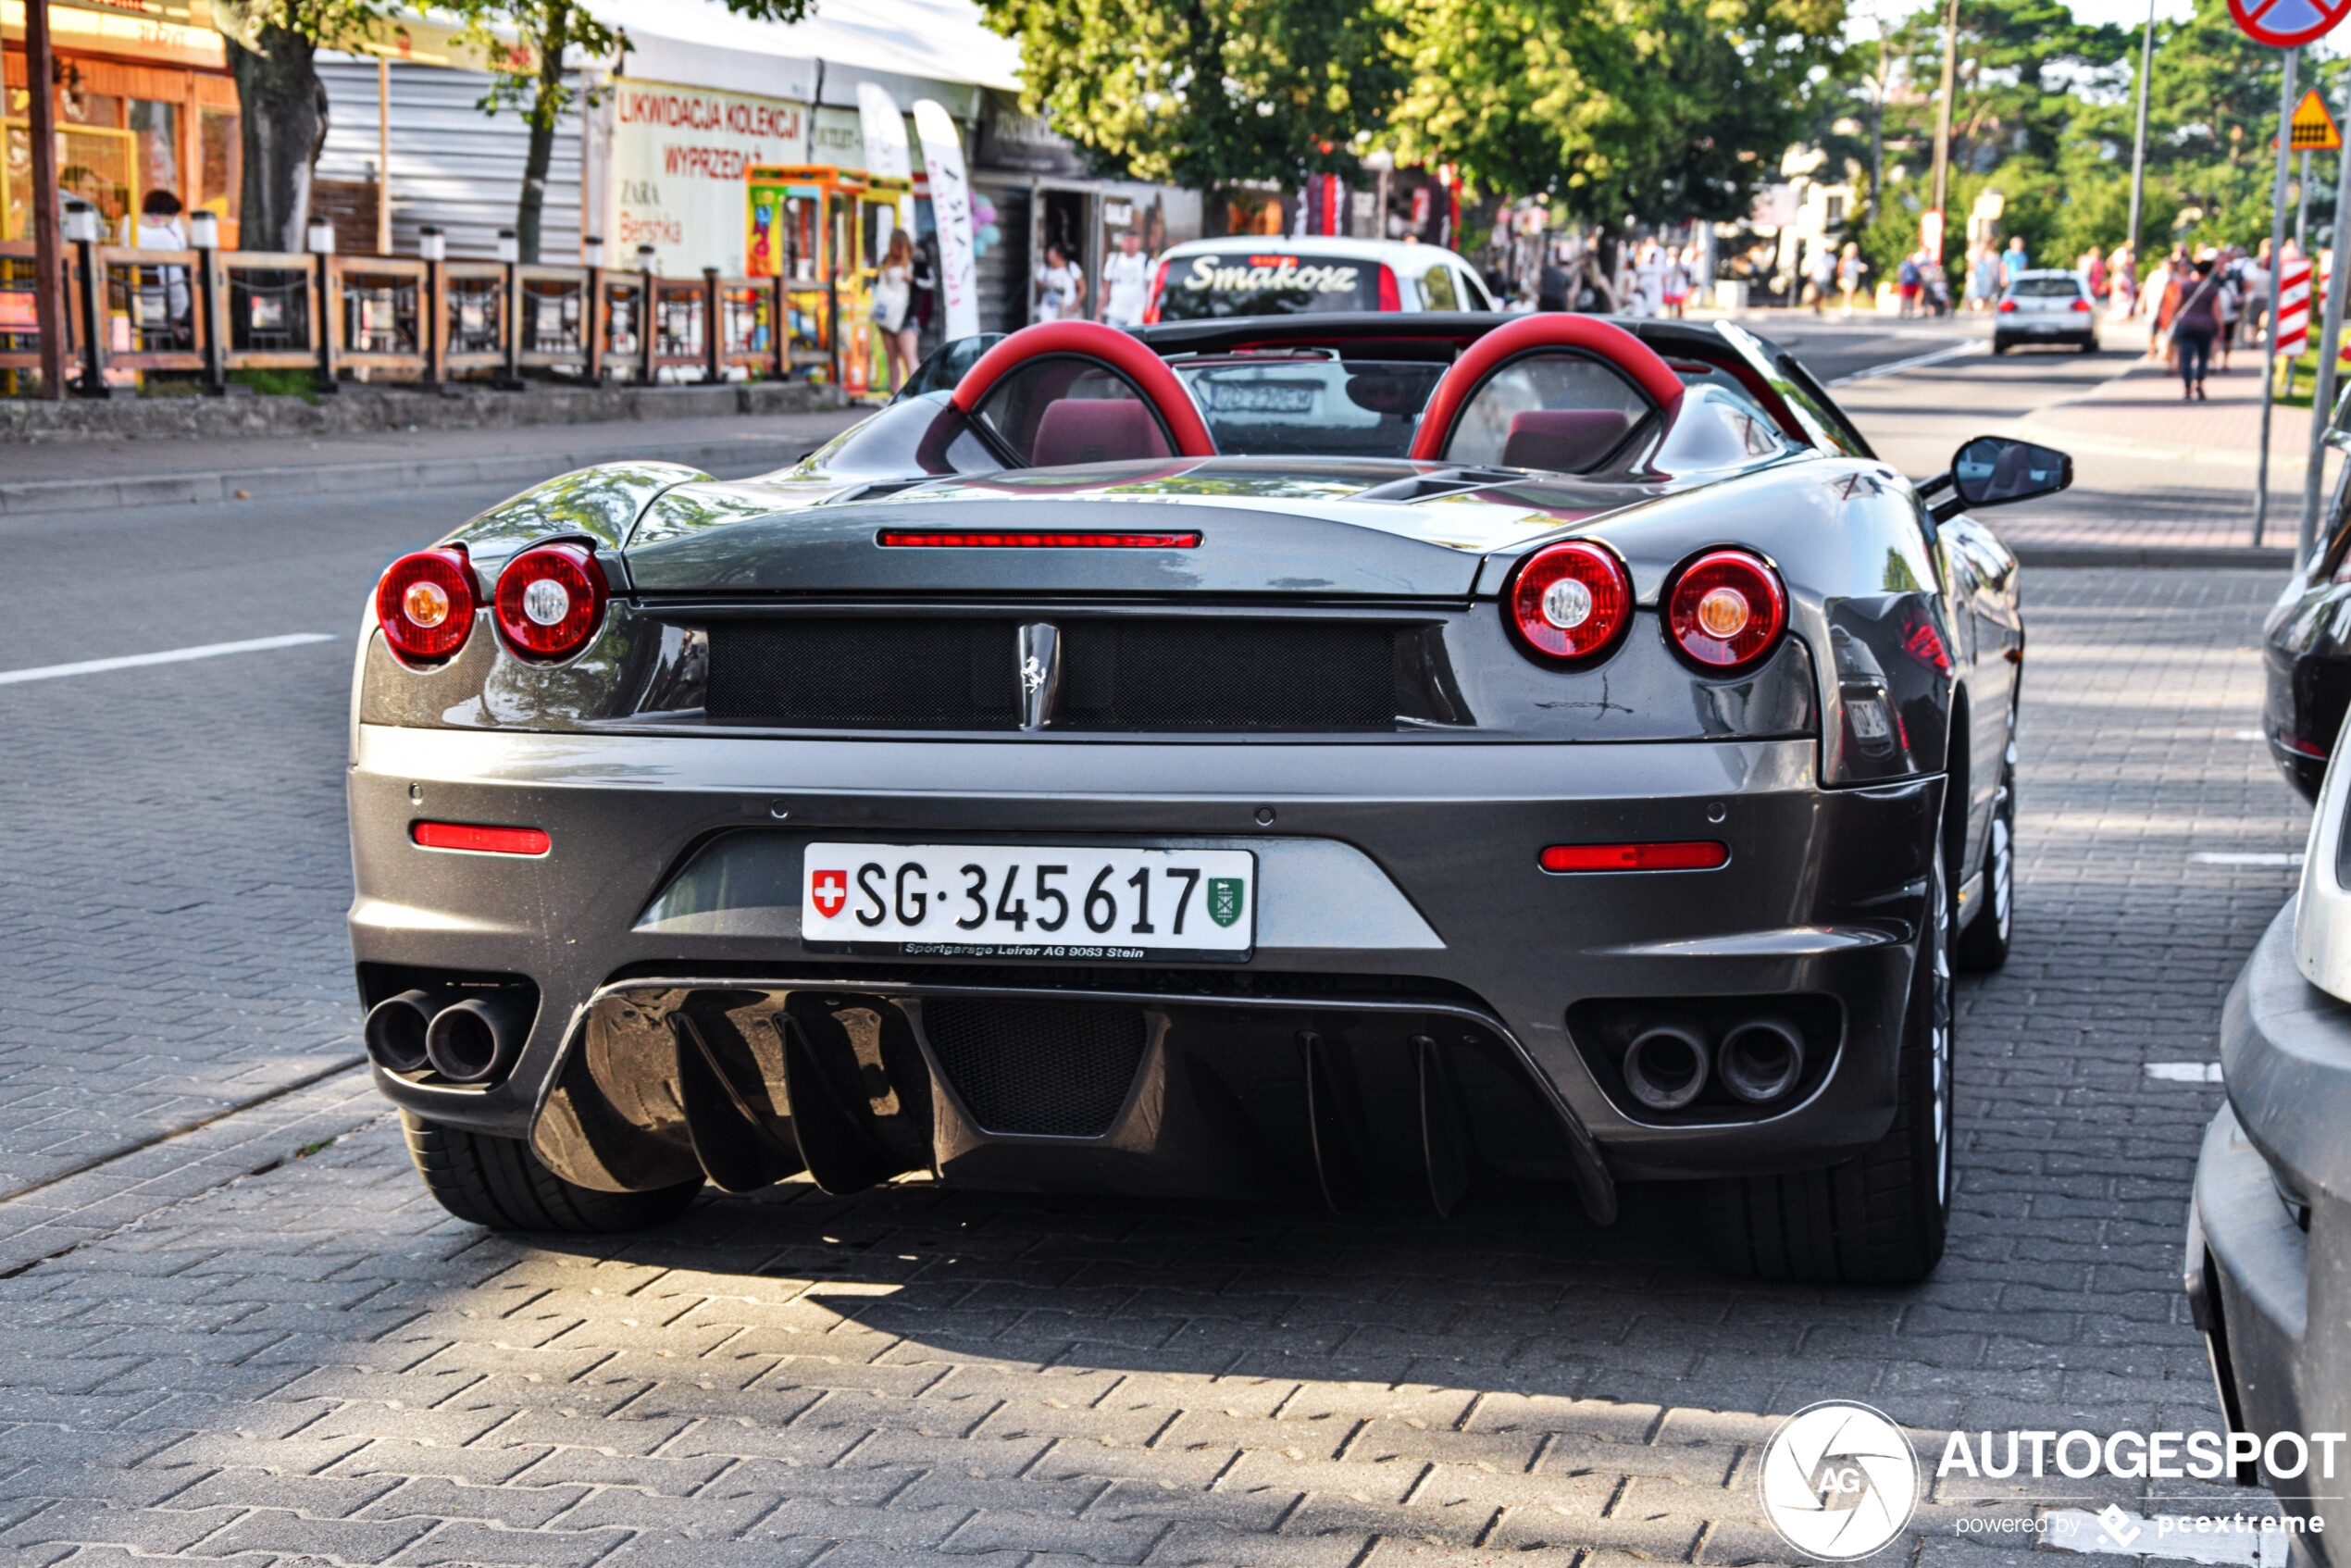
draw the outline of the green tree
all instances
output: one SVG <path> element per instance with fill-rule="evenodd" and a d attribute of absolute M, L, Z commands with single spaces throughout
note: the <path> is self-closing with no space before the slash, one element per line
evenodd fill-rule
<path fill-rule="evenodd" d="M 392 31 L 385 20 L 393 0 L 214 0 L 213 14 L 239 97 L 243 173 L 240 193 L 240 243 L 247 249 L 303 250 L 313 173 L 327 133 L 330 104 L 313 60 L 318 47 L 355 47 Z"/>
<path fill-rule="evenodd" d="M 1587 221 L 1726 219 L 1744 215 L 1759 184 L 1776 176 L 1777 157 L 1813 116 L 1814 87 L 1837 65 L 1845 0 L 1389 0 L 1412 68 L 1412 81 L 1396 106 L 1389 131 L 1401 157 L 1454 162 L 1474 182 L 1499 190 L 1555 194 L 1572 216 Z"/>
<path fill-rule="evenodd" d="M 1359 132 L 1379 128 L 1405 79 L 1387 19 L 1364 0 L 981 0 L 989 24 L 1022 44 L 1025 109 L 1043 116 L 1102 163 L 1139 177 L 1216 190 L 1245 180 L 1287 180 L 1307 169 L 1342 168 Z"/>

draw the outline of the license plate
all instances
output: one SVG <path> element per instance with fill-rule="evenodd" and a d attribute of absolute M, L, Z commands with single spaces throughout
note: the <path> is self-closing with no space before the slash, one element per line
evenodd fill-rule
<path fill-rule="evenodd" d="M 801 923 L 802 940 L 813 951 L 948 957 L 1114 960 L 1145 958 L 1241 961 L 1252 951 L 1256 900 L 1254 854 L 1247 851 L 818 842 L 805 851 Z"/>

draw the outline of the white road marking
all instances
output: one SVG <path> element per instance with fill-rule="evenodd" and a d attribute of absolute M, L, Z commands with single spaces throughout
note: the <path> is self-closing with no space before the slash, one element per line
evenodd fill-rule
<path fill-rule="evenodd" d="M 10 685 L 143 666 L 193 661 L 238 653 L 276 650 L 337 641 L 331 633 L 301 633 L 196 646 L 148 653 L 111 657 L 0 672 L 0 685 Z"/>
<path fill-rule="evenodd" d="M 2046 1547 L 2084 1553 L 2138 1556 L 2148 1560 L 2252 1568 L 2283 1568 L 2289 1560 L 2287 1535 L 2283 1529 L 2261 1529 L 2255 1518 L 2212 1517 L 2205 1529 L 2197 1530 L 2198 1515 L 2141 1515 L 2110 1504 L 2096 1514 L 2082 1509 L 2053 1510 L 2045 1516 L 2042 1543 Z"/>
<path fill-rule="evenodd" d="M 2221 1064 L 2216 1062 L 2171 1062 L 2145 1064 L 2146 1076 L 2151 1080 L 2161 1082 L 2206 1083 L 2224 1082 Z"/>
<path fill-rule="evenodd" d="M 2305 852 L 2199 852 L 2190 855 L 2192 863 L 2225 866 L 2283 867 L 2300 867 L 2305 862 Z"/>
<path fill-rule="evenodd" d="M 1830 386 L 1840 386 L 1947 362 L 1959 357 L 1988 352 L 1988 344 L 1980 339 L 1968 342 L 1863 369 L 1832 380 Z"/>

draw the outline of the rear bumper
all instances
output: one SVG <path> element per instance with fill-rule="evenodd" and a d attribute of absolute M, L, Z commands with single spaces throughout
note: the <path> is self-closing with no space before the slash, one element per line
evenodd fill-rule
<path fill-rule="evenodd" d="M 1895 1064 L 1942 787 L 1937 777 L 1858 790 L 1820 790 L 1811 741 L 1559 745 L 1039 744 L 524 734 L 359 725 L 350 783 L 355 862 L 354 950 L 362 965 L 527 975 L 542 1002 L 511 1076 L 484 1090 L 377 1075 L 386 1094 L 420 1115 L 552 1144 L 543 1112 L 573 1060 L 594 1052 L 591 1009 L 628 1006 L 658 1027 L 631 1046 L 622 1076 L 675 1078 L 676 1013 L 694 995 L 745 994 L 772 1018 L 798 992 L 920 999 L 927 987 L 993 995 L 1118 993 L 1165 1017 L 1170 1042 L 1204 1041 L 1227 1025 L 1280 1045 L 1292 1081 L 1300 1034 L 1403 1084 L 1419 1039 L 1465 1030 L 1529 1092 L 1571 1152 L 1584 1138 L 1616 1176 L 1693 1176 L 1827 1164 L 1881 1137 L 1894 1112 Z M 798 941 L 799 846 L 815 838 L 911 841 L 1103 840 L 1163 847 L 1247 845 L 1261 855 L 1260 943 L 1247 964 L 1020 971 L 819 956 Z M 1614 1099 L 1567 1024 L 1579 1002 L 1709 998 L 1827 998 L 1836 1037 L 1819 1078 L 1789 1108 L 1741 1119 L 1659 1121 Z M 1551 876 L 1536 864 L 1546 843 L 1704 838 L 1730 844 L 1731 864 L 1710 872 Z M 409 823 L 419 818 L 545 828 L 554 849 L 538 860 L 422 851 L 408 840 Z M 1471 1082 L 1463 1114 L 1482 1114 Z"/>
<path fill-rule="evenodd" d="M 2292 953 L 2294 905 L 2290 902 L 2263 938 L 2232 991 L 2222 1018 L 2221 1054 L 2231 1099 L 2208 1128 L 2197 1167 L 2186 1249 L 2186 1286 L 2195 1320 L 2206 1335 L 2225 1413 L 2233 1428 L 2261 1434 L 2351 1430 L 2351 1196 L 2340 1180 L 2342 1128 L 2351 1123 L 2351 1008 L 2306 983 Z M 2351 1456 L 2337 1455 L 2335 1477 L 2265 1478 L 2291 1512 L 2329 1516 L 2344 1512 L 2338 1494 L 2351 1492 Z M 2311 1533 L 2305 1540 L 2325 1561 L 2329 1537 Z M 2288 1192 L 2307 1213 L 2307 1228 L 2289 1203 Z"/>

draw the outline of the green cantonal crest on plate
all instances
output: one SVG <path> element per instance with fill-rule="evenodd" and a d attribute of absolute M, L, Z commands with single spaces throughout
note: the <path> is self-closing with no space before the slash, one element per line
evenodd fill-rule
<path fill-rule="evenodd" d="M 1231 927 L 1240 919 L 1244 909 L 1245 889 L 1242 878 L 1209 878 L 1207 908 L 1212 919 L 1221 927 Z"/>

